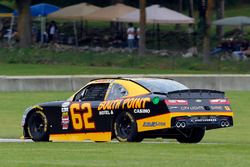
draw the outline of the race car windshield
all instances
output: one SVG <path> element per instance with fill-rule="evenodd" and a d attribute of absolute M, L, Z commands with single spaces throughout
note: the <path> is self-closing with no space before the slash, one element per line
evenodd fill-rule
<path fill-rule="evenodd" d="M 189 89 L 189 88 L 182 84 L 172 80 L 160 79 L 136 79 L 135 81 L 143 86 L 152 92 L 157 92 L 166 93 L 174 91 Z"/>

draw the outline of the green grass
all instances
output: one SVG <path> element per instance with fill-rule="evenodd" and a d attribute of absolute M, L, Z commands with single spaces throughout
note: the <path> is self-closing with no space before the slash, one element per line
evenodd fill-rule
<path fill-rule="evenodd" d="M 203 70 L 199 71 L 189 70 L 179 69 L 173 70 L 175 69 L 169 69 L 163 70 L 165 69 L 145 68 L 137 68 L 115 67 L 98 67 L 79 65 L 55 65 L 35 64 L 0 64 L 0 75 L 54 75 L 73 75 L 94 74 L 174 74 L 172 73 L 179 74 L 190 74 L 211 73 L 211 72 Z"/>
<path fill-rule="evenodd" d="M 170 143 L 153 144 L 143 143 L 0 143 L 0 161 L 1 167 L 31 167 L 35 166 L 39 167 L 46 166 L 64 167 L 73 166 L 84 166 L 88 167 L 95 166 L 119 166 L 123 167 L 134 166 L 145 166 L 143 167 L 156 166 L 163 167 L 167 165 L 179 167 L 183 166 L 202 167 L 220 166 L 235 167 L 245 167 L 250 165 L 250 131 L 249 124 L 250 112 L 247 104 L 250 99 L 250 92 L 240 92 L 228 92 L 227 95 L 230 99 L 235 116 L 234 121 L 235 124 L 233 128 L 229 128 L 207 131 L 205 137 L 200 144 L 177 144 L 175 140 L 166 140 Z M 20 123 L 23 112 L 25 108 L 37 103 L 54 100 L 60 100 L 68 98 L 73 92 L 1 92 L 0 95 L 1 106 L 0 111 L 0 138 L 19 138 L 22 133 Z M 159 138 L 152 141 L 162 141 Z"/>
<path fill-rule="evenodd" d="M 170 166 L 181 167 L 185 166 L 200 167 L 220 167 L 224 166 L 231 167 L 245 167 L 250 165 L 249 153 L 250 145 L 232 145 L 228 144 L 222 145 L 203 145 L 167 144 L 151 144 L 121 143 L 1 143 L 0 145 L 1 167 L 34 167 L 32 166 L 40 167 L 44 166 L 63 167 L 75 167 L 79 166 L 94 167 L 118 167 L 149 167 L 154 166 L 161 167 Z"/>
<path fill-rule="evenodd" d="M 229 17 L 240 16 L 250 16 L 249 9 L 250 11 L 250 4 L 244 4 L 246 5 L 242 5 L 235 7 L 231 7 L 233 8 L 226 9 L 225 13 L 225 17 Z"/>
<path fill-rule="evenodd" d="M 69 51 L 64 51 L 57 52 L 52 50 L 31 48 L 23 49 L 6 49 L 0 48 L 0 75 L 63 75 L 86 74 L 181 74 L 202 74 L 207 73 L 211 74 L 226 73 L 250 73 L 250 61 L 239 62 L 233 61 L 219 61 L 215 59 L 211 60 L 211 65 L 204 65 L 201 58 L 182 58 L 179 56 L 164 57 L 155 55 L 146 55 L 142 58 L 136 54 L 120 53 L 109 53 L 105 52 L 101 53 Z"/>

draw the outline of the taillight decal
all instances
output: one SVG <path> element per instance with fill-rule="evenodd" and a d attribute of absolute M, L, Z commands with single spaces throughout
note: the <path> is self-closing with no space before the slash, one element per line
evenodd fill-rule
<path fill-rule="evenodd" d="M 172 100 L 165 100 L 165 104 L 170 105 L 188 105 L 188 101 L 186 100 L 174 100 L 170 99 Z"/>
<path fill-rule="evenodd" d="M 208 102 L 210 102 L 210 104 L 217 104 L 215 105 L 220 104 L 228 104 L 226 105 L 230 104 L 230 103 L 228 99 L 212 99 Z"/>

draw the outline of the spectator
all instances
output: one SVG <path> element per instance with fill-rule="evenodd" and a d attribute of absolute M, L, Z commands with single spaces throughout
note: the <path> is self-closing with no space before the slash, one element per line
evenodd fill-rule
<path fill-rule="evenodd" d="M 244 40 L 241 42 L 241 46 L 243 50 L 248 50 L 249 46 L 249 41 L 245 40 Z"/>
<path fill-rule="evenodd" d="M 140 29 L 139 26 L 136 30 L 136 34 L 135 43 L 135 47 L 138 48 L 139 47 L 140 33 Z"/>
<path fill-rule="evenodd" d="M 129 23 L 129 26 L 127 30 L 127 37 L 128 43 L 128 47 L 131 51 L 134 47 L 135 33 L 135 28 L 134 28 L 132 23 Z"/>
<path fill-rule="evenodd" d="M 51 22 L 48 29 L 48 39 L 49 41 L 47 42 L 53 42 L 54 43 L 56 39 L 54 38 L 56 38 L 56 34 L 58 29 L 55 21 L 51 21 Z"/>
<path fill-rule="evenodd" d="M 231 46 L 231 42 L 229 40 L 223 39 L 223 41 L 215 48 L 210 52 L 210 55 L 214 55 L 226 52 L 231 52 L 231 48 L 232 50 Z"/>
<path fill-rule="evenodd" d="M 232 53 L 232 57 L 236 60 L 242 61 L 247 59 L 247 57 L 245 53 L 245 51 L 235 51 Z"/>
<path fill-rule="evenodd" d="M 248 55 L 249 55 L 250 51 L 249 43 L 245 41 L 243 41 L 240 46 L 240 50 L 238 51 L 233 51 L 232 56 L 235 60 L 241 60 L 239 61 L 246 60 Z"/>

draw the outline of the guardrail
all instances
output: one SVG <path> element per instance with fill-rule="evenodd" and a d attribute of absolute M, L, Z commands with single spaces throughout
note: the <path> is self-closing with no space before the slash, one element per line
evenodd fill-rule
<path fill-rule="evenodd" d="M 212 89 L 224 91 L 235 90 L 250 90 L 250 75 L 232 75 L 226 74 L 228 75 L 84 75 L 62 76 L 0 76 L 0 91 L 4 92 L 5 91 L 75 91 L 82 87 L 88 82 L 93 79 L 99 78 L 120 77 L 130 78 L 133 77 L 151 77 L 170 78 L 180 82 L 191 88 L 198 89 Z"/>

